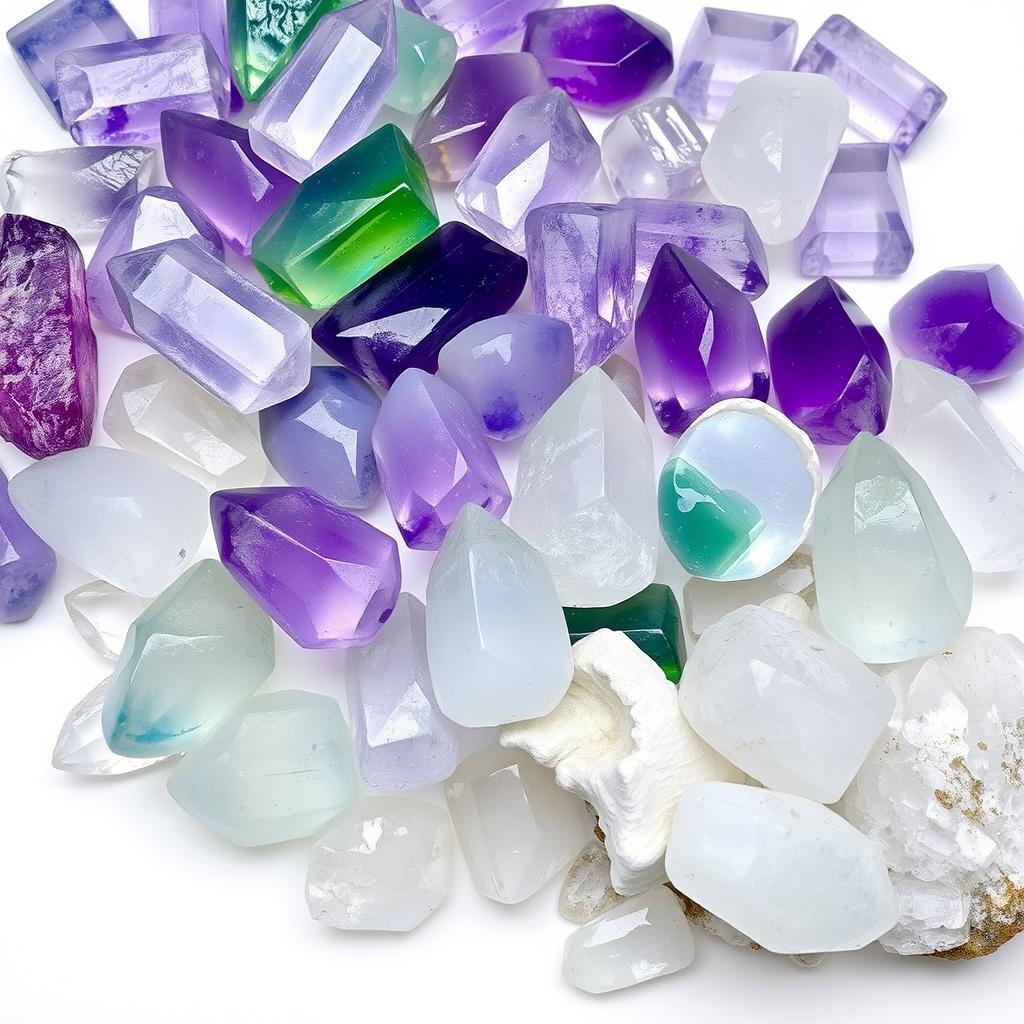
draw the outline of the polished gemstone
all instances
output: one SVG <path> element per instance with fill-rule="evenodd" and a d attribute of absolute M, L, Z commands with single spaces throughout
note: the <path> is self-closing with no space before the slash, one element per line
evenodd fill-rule
<path fill-rule="evenodd" d="M 613 888 L 610 875 L 611 863 L 604 844 L 596 840 L 589 843 L 572 863 L 564 881 L 559 896 L 559 911 L 562 917 L 576 925 L 585 924 L 622 902 L 624 898 Z"/>
<path fill-rule="evenodd" d="M 65 606 L 72 624 L 89 647 L 108 660 L 116 661 L 121 653 L 128 630 L 137 617 L 150 606 L 151 600 L 130 594 L 100 580 L 93 580 L 67 593 L 64 598 Z"/>
<path fill-rule="evenodd" d="M 0 624 L 24 621 L 32 617 L 40 605 L 56 569 L 56 558 L 54 552 L 27 524 L 12 504 L 8 492 L 8 480 L 0 470 Z"/>
<path fill-rule="evenodd" d="M 434 100 L 451 75 L 458 53 L 458 45 L 453 34 L 447 29 L 401 6 L 396 6 L 397 58 L 397 77 L 385 99 L 387 106 L 408 114 L 420 114 Z"/>
<path fill-rule="evenodd" d="M 642 381 L 638 370 L 631 362 L 618 355 L 612 355 L 600 366 L 631 404 L 639 417 L 644 421 L 647 402 Z"/>
<path fill-rule="evenodd" d="M 558 0 L 404 0 L 406 7 L 443 26 L 454 34 L 461 51 L 470 53 L 490 50 L 497 44 L 521 31 L 530 12 L 549 6 Z"/>

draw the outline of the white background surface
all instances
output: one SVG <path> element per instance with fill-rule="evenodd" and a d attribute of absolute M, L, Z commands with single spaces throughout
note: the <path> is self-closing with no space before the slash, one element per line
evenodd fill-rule
<path fill-rule="evenodd" d="M 1024 967 L 1024 937 L 990 958 L 962 964 L 869 951 L 832 957 L 816 970 L 800 969 L 785 959 L 732 948 L 698 931 L 698 959 L 689 971 L 600 1000 L 573 991 L 560 978 L 561 947 L 571 927 L 556 915 L 557 881 L 519 907 L 498 906 L 477 896 L 461 862 L 450 901 L 422 929 L 407 936 L 345 934 L 311 922 L 302 897 L 307 842 L 253 851 L 237 850 L 206 833 L 168 799 L 163 767 L 117 781 L 66 777 L 49 768 L 51 748 L 67 710 L 110 671 L 83 643 L 66 618 L 61 595 L 87 578 L 63 561 L 45 604 L 31 624 L 0 629 L 0 1022 L 299 1024 L 306 1022 L 559 1021 L 703 1021 L 814 1022 L 1015 1019 Z M 905 279 L 889 282 L 843 282 L 885 334 L 889 307 L 910 285 L 946 265 L 999 261 L 1024 285 L 1021 202 L 1020 49 L 1024 34 L 1024 8 L 995 0 L 958 4 L 857 0 L 840 9 L 936 80 L 950 95 L 949 105 L 904 163 L 918 253 Z M 0 155 L 14 148 L 45 149 L 71 144 L 48 116 L 4 47 L 0 47 Z M 278 668 L 269 685 L 317 690 L 344 698 L 344 654 L 299 651 L 279 633 Z M 1020 632 L 1024 578 L 978 578 L 973 623 Z M 802 44 L 834 7 L 832 0 L 742 0 L 742 8 L 798 18 Z M 763 323 L 802 286 L 788 247 L 771 252 L 772 287 L 756 306 Z M 100 329 L 101 407 L 122 366 L 148 352 L 140 343 Z M 699 5 L 675 0 L 632 0 L 633 8 L 671 28 L 677 55 Z M 1019 436 L 1024 434 L 1023 378 L 985 387 L 984 396 Z M 422 596 L 430 555 L 403 551 L 407 588 Z M 42 0 L 2 0 L 3 30 L 36 9 Z M 138 35 L 147 35 L 146 0 L 116 0 Z M 0 441 L 0 466 L 10 476 L 28 460 Z M 393 529 L 386 507 L 379 501 L 371 520 Z M 670 442 L 654 430 L 658 466 Z M 514 451 L 504 450 L 503 460 L 514 481 Z M 451 215 L 450 192 L 439 203 Z M 603 180 L 592 195 L 605 197 Z"/>

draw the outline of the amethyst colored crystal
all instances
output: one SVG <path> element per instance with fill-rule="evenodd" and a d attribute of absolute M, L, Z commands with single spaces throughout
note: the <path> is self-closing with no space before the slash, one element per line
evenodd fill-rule
<path fill-rule="evenodd" d="M 401 589 L 401 569 L 396 541 L 351 513 L 340 508 L 310 490 L 299 486 L 216 491 L 210 501 L 213 529 L 220 556 L 231 575 L 296 643 L 308 649 L 345 648 L 367 644 L 390 616 Z"/>
<path fill-rule="evenodd" d="M 907 356 L 930 364 L 974 384 L 1001 379 L 1024 369 L 1024 297 L 1000 265 L 980 265 L 947 269 L 928 278 L 909 291 L 892 309 L 890 319 L 894 339 Z"/>
<path fill-rule="evenodd" d="M 0 470 L 0 623 L 24 622 L 34 614 L 56 569 L 56 558 L 53 550 L 32 531 L 12 505 L 8 492 L 8 480 Z"/>
<path fill-rule="evenodd" d="M 619 109 L 635 101 L 665 81 L 673 69 L 672 41 L 667 30 L 614 5 L 603 4 L 578 7 L 549 9 L 536 12 L 528 16 L 522 49 L 537 56 L 551 84 L 562 87 L 577 104 L 602 110 Z"/>
<path fill-rule="evenodd" d="M 892 388 L 891 359 L 882 337 L 851 297 L 827 276 L 811 284 L 773 316 L 767 332 L 771 376 L 780 409 L 817 444 L 847 444 L 862 431 L 877 435 L 885 428 Z"/>
<path fill-rule="evenodd" d="M 489 50 L 496 44 L 522 30 L 526 17 L 531 12 L 551 5 L 558 0 L 404 0 L 405 7 L 443 26 L 455 35 L 461 51 L 468 53 Z"/>
<path fill-rule="evenodd" d="M 384 491 L 400 531 L 409 548 L 437 550 L 461 508 L 468 503 L 476 504 L 501 518 L 507 509 L 512 495 L 486 439 L 479 419 L 464 398 L 441 379 L 414 367 L 401 374 L 385 397 L 373 431 L 373 447 Z"/>
<path fill-rule="evenodd" d="M 89 445 L 92 433 L 97 395 L 97 347 L 87 308 L 84 264 L 78 245 L 64 229 L 23 215 L 7 214 L 0 217 L 0 436 L 34 459 Z"/>
<path fill-rule="evenodd" d="M 330 356 L 385 389 L 406 369 L 413 366 L 433 374 L 442 347 L 470 323 L 507 312 L 521 295 L 527 279 L 527 261 L 462 222 L 447 223 L 340 301 L 314 327 L 313 338 Z"/>
<path fill-rule="evenodd" d="M 769 394 L 768 363 L 761 331 L 750 301 L 711 269 L 676 245 L 664 245 L 655 262 L 638 309 L 636 324 L 636 348 L 645 387 L 656 417 L 664 432 L 679 436 L 703 412 L 726 398 L 750 398 L 766 401 Z"/>

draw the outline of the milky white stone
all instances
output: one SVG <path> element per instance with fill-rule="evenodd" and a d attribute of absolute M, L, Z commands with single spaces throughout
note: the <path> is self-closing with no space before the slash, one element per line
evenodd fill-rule
<path fill-rule="evenodd" d="M 307 905 L 313 919 L 344 930 L 409 931 L 419 926 L 446 900 L 451 887 L 453 871 L 453 836 L 448 815 L 442 807 L 414 800 L 387 796 L 373 796 L 342 812 L 316 841 L 310 852 L 306 884 Z"/>
<path fill-rule="evenodd" d="M 596 809 L 611 863 L 611 875 L 614 888 L 625 896 L 640 893 L 664 879 L 663 858 L 676 805 L 684 788 L 694 780 L 721 779 L 740 782 L 744 774 L 725 761 L 694 733 L 679 710 L 677 688 L 665 678 L 663 670 L 622 633 L 601 629 L 580 641 L 573 648 L 575 671 L 571 686 L 560 705 L 546 717 L 504 728 L 500 739 L 504 746 L 522 748 L 542 764 L 554 768 L 557 784 L 587 800 Z"/>
<path fill-rule="evenodd" d="M 563 975 L 574 987 L 593 994 L 611 992 L 678 972 L 691 964 L 695 954 L 693 935 L 678 899 L 665 887 L 659 886 L 646 893 L 632 897 L 572 933 L 566 941 L 563 957 Z"/>
<path fill-rule="evenodd" d="M 110 660 L 116 660 L 121 652 L 127 632 L 132 623 L 150 605 L 150 599 L 129 594 L 100 580 L 94 580 L 71 591 L 64 598 L 66 608 L 73 624 L 86 643 L 100 655 Z"/>
<path fill-rule="evenodd" d="M 56 551 L 86 571 L 127 592 L 150 598 L 161 592 L 192 559 L 208 528 L 208 497 L 206 491 L 194 481 L 144 456 L 114 449 L 92 446 L 55 455 L 27 467 L 10 480 L 10 497 L 21 517 Z"/>
<path fill-rule="evenodd" d="M 595 366 L 571 385 L 531 430 L 523 444 L 509 520 L 513 528 L 542 554 L 555 582 L 563 606 L 608 606 L 631 597 L 653 581 L 656 567 L 658 532 L 652 447 L 649 433 L 626 398 L 604 371 Z"/>
<path fill-rule="evenodd" d="M 705 631 L 689 654 L 678 690 L 680 705 L 689 723 L 714 749 L 763 785 L 831 804 L 841 797 L 887 723 L 896 705 L 891 689 L 850 652 L 789 617 L 765 608 L 744 606 Z"/>
<path fill-rule="evenodd" d="M 831 810 L 802 797 L 747 786 L 718 782 L 697 782 L 686 788 L 680 801 L 665 860 L 669 878 L 680 891 L 773 953 L 801 954 L 858 949 L 877 939 L 896 923 L 896 900 L 880 847 Z"/>
<path fill-rule="evenodd" d="M 611 881 L 611 863 L 604 844 L 594 839 L 579 855 L 570 867 L 559 894 L 559 912 L 566 919 L 575 924 L 584 924 L 622 902 L 624 898 L 614 888 Z"/>
<path fill-rule="evenodd" d="M 835 158 L 848 121 L 849 104 L 841 89 L 825 75 L 772 71 L 756 75 L 738 84 L 705 152 L 701 165 L 706 183 L 719 202 L 745 209 L 765 243 L 772 245 L 794 240 L 807 224 Z"/>

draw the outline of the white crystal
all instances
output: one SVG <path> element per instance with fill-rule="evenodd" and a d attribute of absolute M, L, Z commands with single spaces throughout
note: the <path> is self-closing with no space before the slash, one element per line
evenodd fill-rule
<path fill-rule="evenodd" d="M 634 409 L 641 420 L 645 420 L 646 398 L 641 377 L 637 368 L 626 359 L 618 355 L 612 355 L 602 363 L 601 367 L 624 395 Z"/>
<path fill-rule="evenodd" d="M 614 888 L 611 881 L 611 862 L 604 844 L 594 839 L 579 855 L 570 867 L 559 895 L 559 911 L 565 919 L 577 925 L 586 923 L 622 902 L 624 898 Z"/>
<path fill-rule="evenodd" d="M 961 946 L 969 939 L 970 931 L 971 895 L 943 881 L 927 881 L 911 876 L 890 873 L 896 895 L 899 911 L 899 919 L 895 927 L 880 938 L 880 944 L 889 952 L 904 955 L 919 955 L 952 949 Z"/>
<path fill-rule="evenodd" d="M 99 580 L 95 580 L 79 587 L 65 595 L 65 605 L 73 625 L 88 645 L 99 654 L 107 659 L 116 661 L 120 654 L 129 628 L 138 616 L 150 606 L 150 599 L 137 597 Z"/>

